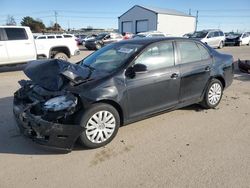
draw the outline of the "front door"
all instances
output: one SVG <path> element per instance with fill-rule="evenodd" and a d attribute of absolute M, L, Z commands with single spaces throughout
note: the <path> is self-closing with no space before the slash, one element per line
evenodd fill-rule
<path fill-rule="evenodd" d="M 136 64 L 142 64 L 147 66 L 147 71 L 140 73 L 136 73 L 135 77 L 126 77 L 127 97 L 128 101 L 127 104 L 129 112 L 129 117 L 133 119 L 139 116 L 143 116 L 173 107 L 178 103 L 179 89 L 180 86 L 179 69 L 175 64 L 175 55 L 173 45 L 173 43 L 165 41 L 165 42 L 156 43 L 151 45 L 144 50 L 141 54 L 134 62 L 132 66 Z"/>

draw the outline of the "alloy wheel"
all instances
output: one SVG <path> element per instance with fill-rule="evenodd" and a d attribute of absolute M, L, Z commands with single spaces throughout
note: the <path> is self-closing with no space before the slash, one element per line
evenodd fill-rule
<path fill-rule="evenodd" d="M 221 84 L 215 83 L 210 87 L 208 94 L 208 100 L 211 105 L 216 105 L 220 100 L 222 93 L 222 89 L 220 85 Z"/>
<path fill-rule="evenodd" d="M 85 132 L 88 139 L 90 141 L 93 143 L 100 143 L 104 142 L 111 137 L 115 130 L 116 126 L 116 121 L 114 115 L 108 111 L 100 111 L 96 113 L 88 120 Z"/>

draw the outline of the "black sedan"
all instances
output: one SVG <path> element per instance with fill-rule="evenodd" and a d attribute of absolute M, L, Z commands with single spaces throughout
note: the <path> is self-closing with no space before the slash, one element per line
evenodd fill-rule
<path fill-rule="evenodd" d="M 85 146 L 89 148 L 95 148 L 103 146 L 110 142 L 116 135 L 120 126 L 149 117 L 160 112 L 172 110 L 196 103 L 199 103 L 206 108 L 213 108 L 217 106 L 222 98 L 223 90 L 231 84 L 233 79 L 233 59 L 231 55 L 221 54 L 208 46 L 196 40 L 181 38 L 152 38 L 148 39 L 126 40 L 121 42 L 110 44 L 87 57 L 77 64 L 73 64 L 60 60 L 35 61 L 28 64 L 24 72 L 31 79 L 19 81 L 21 88 L 14 95 L 13 111 L 21 131 L 38 143 L 49 146 L 71 150 L 77 139 Z"/>
<path fill-rule="evenodd" d="M 102 33 L 100 34 L 96 37 L 96 38 L 88 40 L 85 43 L 85 47 L 89 50 L 98 50 L 104 46 L 108 44 L 110 44 L 116 42 L 117 42 L 123 39 L 122 35 L 121 35 L 117 33 Z"/>

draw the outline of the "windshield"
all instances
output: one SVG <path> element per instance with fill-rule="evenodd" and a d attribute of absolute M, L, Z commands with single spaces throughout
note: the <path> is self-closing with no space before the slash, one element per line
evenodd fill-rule
<path fill-rule="evenodd" d="M 191 38 L 205 38 L 207 36 L 208 32 L 202 31 L 198 31 L 200 32 L 195 32 L 192 36 L 191 34 Z"/>
<path fill-rule="evenodd" d="M 88 67 L 93 70 L 103 71 L 108 72 L 112 72 L 116 70 L 121 67 L 128 58 L 129 58 L 137 51 L 142 47 L 142 45 L 134 44 L 133 44 L 114 43 L 100 49 L 84 59 L 80 63 L 81 66 L 85 66 Z"/>

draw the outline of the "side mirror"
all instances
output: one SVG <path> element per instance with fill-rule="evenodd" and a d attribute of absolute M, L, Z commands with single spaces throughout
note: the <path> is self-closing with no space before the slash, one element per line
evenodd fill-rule
<path fill-rule="evenodd" d="M 136 73 L 146 73 L 147 71 L 147 66 L 142 64 L 136 64 L 132 67 L 129 67 L 126 71 L 125 75 L 128 77 L 133 78 L 135 77 Z"/>
<path fill-rule="evenodd" d="M 147 71 L 147 66 L 143 64 L 135 64 L 133 67 L 134 72 L 137 73 L 146 73 Z"/>

